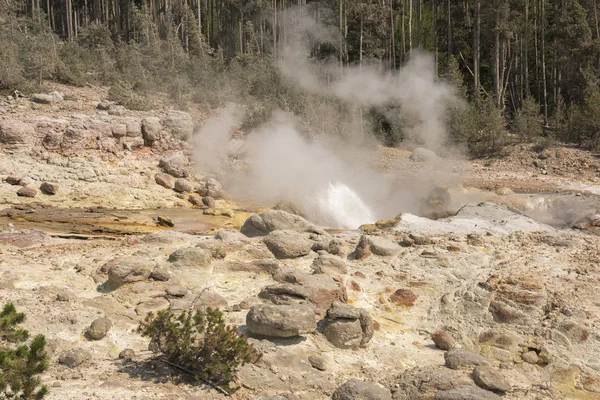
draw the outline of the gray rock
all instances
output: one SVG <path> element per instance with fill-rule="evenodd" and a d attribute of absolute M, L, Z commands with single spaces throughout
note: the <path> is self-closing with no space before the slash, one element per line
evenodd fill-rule
<path fill-rule="evenodd" d="M 358 319 L 341 319 L 343 318 L 332 321 L 328 321 L 325 326 L 323 333 L 329 342 L 335 346 L 342 349 L 355 349 L 359 347 L 362 341 L 363 334 L 360 322 Z"/>
<path fill-rule="evenodd" d="M 121 116 L 125 115 L 127 110 L 124 106 L 120 105 L 113 105 L 115 104 L 111 105 L 108 111 L 109 116 L 110 115 L 117 116 Z"/>
<path fill-rule="evenodd" d="M 508 392 L 512 390 L 512 388 L 510 384 L 499 371 L 493 368 L 486 366 L 481 366 L 481 365 L 474 368 L 472 376 L 475 383 L 480 387 L 484 389 L 493 391 L 498 392 Z"/>
<path fill-rule="evenodd" d="M 521 357 L 524 361 L 530 364 L 537 364 L 539 360 L 539 358 L 538 353 L 532 350 L 522 354 Z"/>
<path fill-rule="evenodd" d="M 5 178 L 5 182 L 11 185 L 19 185 L 20 180 L 21 182 L 22 177 L 10 175 Z"/>
<path fill-rule="evenodd" d="M 206 269 L 210 267 L 212 260 L 211 252 L 207 250 L 199 248 L 182 248 L 184 249 L 179 249 L 174 252 L 170 254 L 168 261 L 172 263 L 177 266 L 184 267 L 189 267 Z"/>
<path fill-rule="evenodd" d="M 488 361 L 483 357 L 478 354 L 468 350 L 464 349 L 452 349 L 444 355 L 446 367 L 453 369 L 460 369 L 474 366 L 487 365 Z"/>
<path fill-rule="evenodd" d="M 293 230 L 272 231 L 264 240 L 265 244 L 277 259 L 286 259 L 302 257 L 310 253 L 313 243 L 306 235 Z"/>
<path fill-rule="evenodd" d="M 159 266 L 156 266 L 150 275 L 150 278 L 155 280 L 164 282 L 169 281 L 170 277 L 170 275 L 168 271 L 167 271 L 163 268 Z"/>
<path fill-rule="evenodd" d="M 376 255 L 383 256 L 394 256 L 401 252 L 402 248 L 399 244 L 385 237 L 379 236 L 366 236 L 369 243 L 371 252 Z"/>
<path fill-rule="evenodd" d="M 323 371 L 327 370 L 327 364 L 324 358 L 320 356 L 316 355 L 309 355 L 308 359 L 313 368 L 315 368 L 321 371 Z"/>
<path fill-rule="evenodd" d="M 4 120 L 0 122 L 0 144 L 5 144 L 4 148 L 8 150 L 22 150 L 27 149 L 32 146 L 35 140 L 36 136 L 34 127 L 30 124 L 16 120 Z"/>
<path fill-rule="evenodd" d="M 213 197 L 209 196 L 206 196 L 202 198 L 202 203 L 209 208 L 215 208 L 216 205 L 215 200 Z"/>
<path fill-rule="evenodd" d="M 456 341 L 454 339 L 448 332 L 444 331 L 438 331 L 431 335 L 433 341 L 437 347 L 443 350 L 450 350 L 457 347 Z"/>
<path fill-rule="evenodd" d="M 192 135 L 194 130 L 194 124 L 192 118 L 188 113 L 179 111 L 171 111 L 164 120 L 164 124 L 170 131 L 173 137 L 180 140 L 184 141 L 189 139 Z"/>
<path fill-rule="evenodd" d="M 125 124 L 115 124 L 111 126 L 112 137 L 117 138 L 121 138 L 127 136 L 127 125 Z"/>
<path fill-rule="evenodd" d="M 17 196 L 24 197 L 32 198 L 36 196 L 38 191 L 33 188 L 29 187 L 21 187 L 17 192 Z"/>
<path fill-rule="evenodd" d="M 174 188 L 173 188 L 176 192 L 183 193 L 188 193 L 192 191 L 193 187 L 191 183 L 186 179 L 180 178 L 175 181 Z"/>
<path fill-rule="evenodd" d="M 375 383 L 370 383 L 357 379 L 351 379 L 336 389 L 332 396 L 332 400 L 391 400 L 392 398 L 388 390 Z"/>
<path fill-rule="evenodd" d="M 177 178 L 183 178 L 189 176 L 188 168 L 189 164 L 187 157 L 181 153 L 177 153 L 170 157 L 165 158 L 161 159 L 159 165 L 164 172 Z"/>
<path fill-rule="evenodd" d="M 48 94 L 32 94 L 30 97 L 30 101 L 40 104 L 52 104 L 55 100 L 55 99 L 52 95 Z"/>
<path fill-rule="evenodd" d="M 112 326 L 112 321 L 107 318 L 98 318 L 92 322 L 87 331 L 88 336 L 93 340 L 100 340 L 105 337 L 108 332 Z"/>
<path fill-rule="evenodd" d="M 168 309 L 170 305 L 169 301 L 163 297 L 155 297 L 145 302 L 141 303 L 136 306 L 135 311 L 138 316 L 144 316 L 151 312 L 155 313 L 162 310 Z"/>
<path fill-rule="evenodd" d="M 70 368 L 75 368 L 79 366 L 85 362 L 91 359 L 91 353 L 88 351 L 81 348 L 73 348 L 75 349 L 66 350 L 61 353 L 59 357 L 59 363 L 67 366 Z"/>
<path fill-rule="evenodd" d="M 250 333 L 269 337 L 293 337 L 314 332 L 317 327 L 314 308 L 307 305 L 258 305 L 251 308 L 246 317 L 246 324 Z"/>
<path fill-rule="evenodd" d="M 196 206 L 204 206 L 203 199 L 199 194 L 195 193 L 191 193 L 187 198 L 187 201 Z"/>
<path fill-rule="evenodd" d="M 224 194 L 224 190 L 223 187 L 220 182 L 213 178 L 208 178 L 205 183 L 205 187 L 206 193 L 202 196 L 206 197 L 207 196 L 216 199 L 222 198 Z"/>
<path fill-rule="evenodd" d="M 285 305 L 303 303 L 310 300 L 311 294 L 310 290 L 300 285 L 285 283 L 283 284 L 266 286 L 258 295 L 261 298 L 268 300 L 277 305 Z"/>
<path fill-rule="evenodd" d="M 171 296 L 176 297 L 183 297 L 188 293 L 188 289 L 184 287 L 177 285 L 173 285 L 166 288 L 166 293 Z"/>
<path fill-rule="evenodd" d="M 502 398 L 494 393 L 482 389 L 474 386 L 464 386 L 456 388 L 447 390 L 439 392 L 435 394 L 435 400 L 501 400 Z"/>
<path fill-rule="evenodd" d="M 325 234 L 324 231 L 300 216 L 279 210 L 269 210 L 251 216 L 246 220 L 240 231 L 247 236 L 252 237 L 268 235 L 270 232 L 278 230 L 292 230 L 298 232 L 308 232 L 312 233 Z"/>
<path fill-rule="evenodd" d="M 342 259 L 340 257 L 328 254 L 321 254 L 314 260 L 311 266 L 312 270 L 317 274 L 326 274 L 333 275 L 346 274 L 348 270 L 346 262 Z"/>
<path fill-rule="evenodd" d="M 66 302 L 72 301 L 76 299 L 76 298 L 75 294 L 67 290 L 62 290 L 58 293 L 57 294 L 56 299 L 57 301 Z"/>
<path fill-rule="evenodd" d="M 416 162 L 430 162 L 434 161 L 438 159 L 438 157 L 433 151 L 423 148 L 415 148 L 411 154 L 410 159 L 411 161 Z"/>
<path fill-rule="evenodd" d="M 34 180 L 32 178 L 25 176 L 19 180 L 19 185 L 25 187 L 31 186 L 34 184 Z"/>
<path fill-rule="evenodd" d="M 173 189 L 175 185 L 175 181 L 173 177 L 171 175 L 164 173 L 157 173 L 155 176 L 155 182 L 159 185 L 164 187 L 168 189 Z"/>
<path fill-rule="evenodd" d="M 63 134 L 60 132 L 51 132 L 45 135 L 42 141 L 42 145 L 48 150 L 59 150 L 61 147 L 63 139 Z"/>
<path fill-rule="evenodd" d="M 313 275 L 302 272 L 295 268 L 284 268 L 277 270 L 274 274 L 274 279 L 279 282 L 284 283 L 288 283 L 303 287 L 309 295 L 309 300 L 320 309 L 327 309 L 335 301 L 347 302 L 347 296 L 345 287 L 328 275 L 322 274 Z"/>
<path fill-rule="evenodd" d="M 225 243 L 245 242 L 248 240 L 247 237 L 240 232 L 235 230 L 220 230 L 215 234 L 215 238 L 219 239 Z M 272 260 L 270 261 L 277 263 L 276 261 Z"/>
<path fill-rule="evenodd" d="M 224 297 L 213 291 L 206 289 L 201 292 L 199 296 L 194 300 L 193 307 L 196 311 L 203 312 L 209 307 L 214 309 L 218 309 L 223 310 L 228 309 L 228 305 L 227 301 Z"/>
<path fill-rule="evenodd" d="M 364 309 L 360 309 L 360 315 L 359 320 L 363 334 L 363 337 L 360 346 L 363 347 L 371 340 L 374 334 L 374 325 L 373 320 L 370 314 Z"/>
<path fill-rule="evenodd" d="M 119 354 L 119 359 L 131 359 L 135 357 L 135 351 L 132 349 L 123 349 Z"/>
<path fill-rule="evenodd" d="M 142 126 L 142 133 L 144 140 L 151 142 L 153 141 L 160 140 L 161 136 L 162 127 L 160 119 L 156 117 L 148 117 L 143 119 L 141 124 Z"/>
<path fill-rule="evenodd" d="M 333 320 L 342 318 L 343 319 L 354 319 L 358 320 L 360 317 L 360 309 L 354 307 L 348 304 L 337 301 L 334 301 L 331 305 L 327 312 L 327 319 Z"/>
<path fill-rule="evenodd" d="M 149 262 L 140 260 L 135 257 L 125 257 L 110 261 L 115 264 L 108 270 L 108 286 L 113 289 L 116 289 L 125 284 L 141 281 L 148 279 L 153 271 L 154 265 L 151 265 Z"/>
<path fill-rule="evenodd" d="M 44 182 L 40 185 L 40 190 L 45 194 L 50 195 L 54 195 L 58 192 L 59 188 L 58 183 Z"/>
<path fill-rule="evenodd" d="M 128 118 L 124 120 L 126 127 L 127 135 L 125 136 L 133 138 L 137 138 L 142 136 L 142 131 L 141 122 L 139 119 L 133 118 Z"/>

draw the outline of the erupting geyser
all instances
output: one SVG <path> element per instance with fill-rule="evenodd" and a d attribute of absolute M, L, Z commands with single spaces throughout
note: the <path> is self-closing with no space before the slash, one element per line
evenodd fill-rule
<path fill-rule="evenodd" d="M 363 201 L 358 194 L 347 185 L 340 182 L 330 182 L 325 190 L 319 192 L 316 196 L 316 205 L 318 214 L 324 224 L 330 227 L 349 229 L 355 229 L 363 224 L 375 221 L 375 216 L 371 209 Z"/>

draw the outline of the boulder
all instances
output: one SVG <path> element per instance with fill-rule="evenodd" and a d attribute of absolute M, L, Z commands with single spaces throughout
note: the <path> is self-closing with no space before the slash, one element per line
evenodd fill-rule
<path fill-rule="evenodd" d="M 163 158 L 160 160 L 159 167 L 161 167 L 164 172 L 177 178 L 184 178 L 189 176 L 188 168 L 189 164 L 187 157 L 181 153 L 177 153 L 169 157 Z"/>
<path fill-rule="evenodd" d="M 126 136 L 127 134 L 127 125 L 125 124 L 115 124 L 111 126 L 112 137 L 117 138 L 121 138 Z"/>
<path fill-rule="evenodd" d="M 203 312 L 209 307 L 215 309 L 219 309 L 223 310 L 228 308 L 228 304 L 226 299 L 222 296 L 215 292 L 208 289 L 206 289 L 201 292 L 199 296 L 194 300 L 193 307 L 196 311 Z"/>
<path fill-rule="evenodd" d="M 342 259 L 340 257 L 328 254 L 321 254 L 314 260 L 311 266 L 312 269 L 315 274 L 323 274 L 334 275 L 345 274 L 348 272 L 346 262 Z"/>
<path fill-rule="evenodd" d="M 30 97 L 30 101 L 40 104 L 52 104 L 55 100 L 55 98 L 50 94 L 32 94 Z"/>
<path fill-rule="evenodd" d="M 182 178 L 180 178 L 176 180 L 175 181 L 173 189 L 177 192 L 182 193 L 188 193 L 192 191 L 193 189 L 191 182 L 186 179 Z"/>
<path fill-rule="evenodd" d="M 415 148 L 411 154 L 410 159 L 411 161 L 416 162 L 430 162 L 434 161 L 438 159 L 438 157 L 433 151 L 423 148 Z"/>
<path fill-rule="evenodd" d="M 311 355 L 307 358 L 313 368 L 317 369 L 318 370 L 323 371 L 327 370 L 327 364 L 326 360 L 322 357 L 318 355 Z"/>
<path fill-rule="evenodd" d="M 173 189 L 175 185 L 175 181 L 171 175 L 164 173 L 157 173 L 155 176 L 155 182 L 159 185 L 164 187 L 168 189 Z"/>
<path fill-rule="evenodd" d="M 38 191 L 33 188 L 29 187 L 21 187 L 17 192 L 17 196 L 24 197 L 32 198 L 36 196 Z"/>
<path fill-rule="evenodd" d="M 211 252 L 207 250 L 199 248 L 181 248 L 170 254 L 168 261 L 173 264 L 180 267 L 198 268 L 205 269 L 209 268 L 212 262 Z"/>
<path fill-rule="evenodd" d="M 279 259 L 286 259 L 302 257 L 310 253 L 313 243 L 306 235 L 292 230 L 283 230 L 279 231 L 273 231 L 264 239 L 264 243 L 274 256 Z"/>
<path fill-rule="evenodd" d="M 112 321 L 108 318 L 98 318 L 92 322 L 87 331 L 88 336 L 93 340 L 100 340 L 105 337 L 108 332 L 112 326 Z"/>
<path fill-rule="evenodd" d="M 363 309 L 358 309 L 346 304 L 339 302 L 333 302 L 328 310 L 323 330 L 325 337 L 335 346 L 343 349 L 350 348 L 354 349 L 366 345 L 372 337 L 374 332 L 372 319 L 367 311 Z"/>
<path fill-rule="evenodd" d="M 251 216 L 246 220 L 240 231 L 247 236 L 252 237 L 268 235 L 270 232 L 278 230 L 292 230 L 298 232 L 306 232 L 322 234 L 326 234 L 324 231 L 300 216 L 279 210 L 269 210 Z"/>
<path fill-rule="evenodd" d="M 439 392 L 435 394 L 435 400 L 500 400 L 503 398 L 493 393 L 474 386 L 463 386 Z"/>
<path fill-rule="evenodd" d="M 392 400 L 390 392 L 378 384 L 365 382 L 358 379 L 351 379 L 336 389 L 332 396 L 332 400 Z"/>
<path fill-rule="evenodd" d="M 277 269 L 274 274 L 274 279 L 279 282 L 293 285 L 295 287 L 300 286 L 310 301 L 320 309 L 326 310 L 335 301 L 347 302 L 347 296 L 345 287 L 328 275 L 322 274 L 315 275 L 306 273 L 294 268 Z"/>
<path fill-rule="evenodd" d="M 43 182 L 40 187 L 40 189 L 44 194 L 51 195 L 55 195 L 58 191 L 59 187 L 57 183 L 45 182 Z"/>
<path fill-rule="evenodd" d="M 162 127 L 160 119 L 156 117 L 148 117 L 143 119 L 141 124 L 142 126 L 142 135 L 145 140 L 151 142 L 158 140 L 160 140 L 161 136 Z"/>
<path fill-rule="evenodd" d="M 127 349 L 122 350 L 118 355 L 119 359 L 131 359 L 135 357 L 135 351 L 132 349 L 127 348 Z"/>
<path fill-rule="evenodd" d="M 498 392 L 508 392 L 512 390 L 512 388 L 510 384 L 498 370 L 487 366 L 480 365 L 480 366 L 475 367 L 472 374 L 474 382 L 480 387 L 484 389 L 493 391 Z"/>
<path fill-rule="evenodd" d="M 46 150 L 60 150 L 63 139 L 63 134 L 60 132 L 50 132 L 43 137 L 42 144 Z"/>
<path fill-rule="evenodd" d="M 306 305 L 256 305 L 251 308 L 246 317 L 246 322 L 249 332 L 256 335 L 271 337 L 279 337 L 283 338 L 299 336 L 305 334 L 315 332 L 317 325 L 314 307 Z"/>
<path fill-rule="evenodd" d="M 149 262 L 141 260 L 136 257 L 122 257 L 124 258 L 115 259 L 109 262 L 112 264 L 108 272 L 108 286 L 113 289 L 117 289 L 125 284 L 141 281 L 148 279 L 153 271 L 154 265 Z"/>
<path fill-rule="evenodd" d="M 167 294 L 167 295 L 175 297 L 183 297 L 188 293 L 188 289 L 184 287 L 177 285 L 168 286 L 165 290 Z"/>
<path fill-rule="evenodd" d="M 147 315 L 147 314 L 151 312 L 155 313 L 162 310 L 168 309 L 170 305 L 169 301 L 163 297 L 155 297 L 145 302 L 138 304 L 135 309 L 136 314 L 143 317 Z"/>
<path fill-rule="evenodd" d="M 157 266 L 153 269 L 153 270 L 150 276 L 150 278 L 155 280 L 164 282 L 169 281 L 170 277 L 170 274 L 163 267 Z"/>
<path fill-rule="evenodd" d="M 456 341 L 454 339 L 448 332 L 444 331 L 436 331 L 431 337 L 433 341 L 437 347 L 443 350 L 450 350 L 457 347 Z"/>
<path fill-rule="evenodd" d="M 5 182 L 11 185 L 19 185 L 20 182 L 22 178 L 23 177 L 10 175 L 5 178 Z"/>
<path fill-rule="evenodd" d="M 61 353 L 59 357 L 59 363 L 65 365 L 70 368 L 75 368 L 79 366 L 85 362 L 91 359 L 91 353 L 88 351 L 81 348 L 73 348 L 75 349 L 66 350 Z"/>
<path fill-rule="evenodd" d="M 142 129 L 141 122 L 139 119 L 133 118 L 128 118 L 124 120 L 124 122 L 126 126 L 126 136 L 129 137 L 134 138 L 141 137 L 142 135 Z"/>
<path fill-rule="evenodd" d="M 371 252 L 376 255 L 381 256 L 394 256 L 401 252 L 402 248 L 399 244 L 386 237 L 378 236 L 367 236 L 367 240 L 369 244 Z"/>
<path fill-rule="evenodd" d="M 213 197 L 209 196 L 206 196 L 202 198 L 202 202 L 206 207 L 214 209 L 216 206 L 215 200 Z"/>
<path fill-rule="evenodd" d="M 5 120 L 0 122 L 0 144 L 4 145 L 5 149 L 10 150 L 20 150 L 27 149 L 32 146 L 35 140 L 35 130 L 33 125 L 16 120 Z"/>
<path fill-rule="evenodd" d="M 191 115 L 185 112 L 177 111 L 171 111 L 163 121 L 164 125 L 169 129 L 173 137 L 176 139 L 184 141 L 188 140 L 192 136 L 194 129 L 194 124 Z"/>
<path fill-rule="evenodd" d="M 483 365 L 487 365 L 489 363 L 485 358 L 478 354 L 468 350 L 458 348 L 460 349 L 453 349 L 449 351 L 444 355 L 445 361 L 445 366 L 451 369 L 455 370 L 470 367 Z"/>
<path fill-rule="evenodd" d="M 30 177 L 26 176 L 20 179 L 18 184 L 21 186 L 26 187 L 31 186 L 34 184 L 34 180 Z"/>

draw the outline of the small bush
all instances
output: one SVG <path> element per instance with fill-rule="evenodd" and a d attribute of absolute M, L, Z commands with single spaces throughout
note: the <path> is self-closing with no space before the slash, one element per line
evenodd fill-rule
<path fill-rule="evenodd" d="M 237 369 L 243 365 L 256 359 L 256 353 L 245 337 L 240 336 L 235 327 L 227 326 L 222 313 L 217 309 L 207 308 L 206 314 L 184 312 L 177 316 L 172 311 L 159 311 L 156 317 L 150 313 L 140 326 L 139 331 L 145 336 L 151 337 L 150 349 L 165 360 L 192 374 L 197 378 L 211 383 L 230 393 L 235 391 L 239 387 L 232 387 L 231 383 L 235 380 Z"/>
<path fill-rule="evenodd" d="M 543 123 L 539 111 L 539 106 L 533 99 L 525 99 L 521 108 L 517 113 L 512 123 L 511 127 L 514 133 L 520 136 L 524 140 L 535 140 L 543 135 L 544 133 L 542 126 Z"/>
<path fill-rule="evenodd" d="M 38 375 L 44 372 L 47 368 L 48 359 L 45 350 L 46 341 L 43 335 L 36 335 L 29 345 L 25 344 L 17 345 L 26 341 L 29 337 L 29 331 L 17 327 L 25 320 L 25 314 L 17 312 L 13 304 L 7 303 L 0 314 L 0 398 L 7 399 L 42 399 L 48 392 L 47 387 L 42 384 Z"/>

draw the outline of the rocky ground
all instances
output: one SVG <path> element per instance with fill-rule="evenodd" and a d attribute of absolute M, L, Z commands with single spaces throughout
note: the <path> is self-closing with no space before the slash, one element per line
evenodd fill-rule
<path fill-rule="evenodd" d="M 180 381 L 176 370 L 151 358 L 147 341 L 135 330 L 148 311 L 196 309 L 214 305 L 226 311 L 227 321 L 240 327 L 262 356 L 256 363 L 244 366 L 237 377 L 242 388 L 231 397 L 238 399 L 600 399 L 600 305 L 596 291 L 600 280 L 598 218 L 598 161 L 594 155 L 578 149 L 554 147 L 544 153 L 525 145 L 510 148 L 508 157 L 490 162 L 444 161 L 464 173 L 464 186 L 454 190 L 478 199 L 496 202 L 467 205 L 452 217 L 435 221 L 408 214 L 354 231 L 326 231 L 283 209 L 257 213 L 227 198 L 226 188 L 189 164 L 189 142 L 198 117 L 175 111 L 134 112 L 104 101 L 103 90 L 56 87 L 60 92 L 47 98 L 1 100 L 0 111 L 0 304 L 10 301 L 27 314 L 26 328 L 47 337 L 52 362 L 43 379 L 50 387 L 49 399 L 216 399 L 226 397 L 207 386 Z M 513 192 L 561 191 L 559 209 L 576 203 L 580 213 L 559 220 L 532 219 L 513 210 L 530 211 L 534 199 Z M 381 149 L 381 167 L 388 170 L 417 171 L 432 161 L 408 149 Z M 118 357 L 125 348 L 133 350 L 125 357 Z"/>

